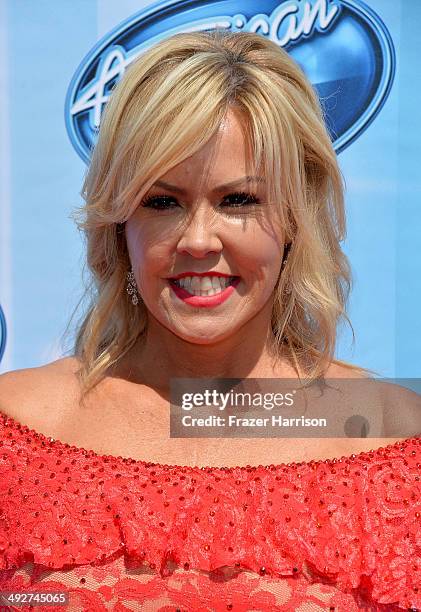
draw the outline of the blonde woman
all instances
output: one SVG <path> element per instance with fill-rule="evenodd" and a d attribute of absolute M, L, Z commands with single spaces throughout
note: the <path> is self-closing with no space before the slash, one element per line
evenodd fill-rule
<path fill-rule="evenodd" d="M 350 284 L 350 267 L 339 245 L 345 234 L 342 179 L 317 97 L 301 70 L 282 49 L 258 34 L 217 32 L 179 34 L 157 44 L 133 63 L 115 89 L 105 110 L 83 191 L 86 202 L 78 221 L 87 239 L 87 262 L 92 275 L 91 304 L 80 324 L 73 355 L 38 368 L 7 373 L 0 378 L 1 435 L 0 484 L 2 495 L 0 522 L 0 590 L 17 593 L 57 592 L 57 610 L 65 593 L 71 610 L 253 610 L 278 611 L 303 610 L 416 609 L 421 607 L 419 410 L 411 392 L 400 394 L 399 417 L 385 400 L 376 414 L 375 439 L 348 437 L 169 437 L 170 379 L 290 379 L 308 384 L 325 379 L 368 380 L 369 372 L 334 358 L 337 325 L 344 316 Z"/>

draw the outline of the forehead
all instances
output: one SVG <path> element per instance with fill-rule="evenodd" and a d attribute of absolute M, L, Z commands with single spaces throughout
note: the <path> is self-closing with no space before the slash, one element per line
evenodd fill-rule
<path fill-rule="evenodd" d="M 176 185 L 181 181 L 185 182 L 193 180 L 197 183 L 200 177 L 202 184 L 208 185 L 229 182 L 250 173 L 250 169 L 247 138 L 244 131 L 245 127 L 245 118 L 241 117 L 240 113 L 230 109 L 215 135 L 199 150 L 193 155 L 171 169 L 160 178 Z"/>

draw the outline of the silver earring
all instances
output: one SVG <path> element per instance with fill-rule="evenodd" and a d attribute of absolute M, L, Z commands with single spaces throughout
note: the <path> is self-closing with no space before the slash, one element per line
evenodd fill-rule
<path fill-rule="evenodd" d="M 281 265 L 281 269 L 282 271 L 285 269 L 289 254 L 290 249 L 291 247 L 291 243 L 286 243 L 284 246 L 287 251 L 287 253 L 283 260 Z M 291 285 L 289 281 L 288 281 L 285 286 L 284 292 L 289 295 L 291 292 Z"/>
<path fill-rule="evenodd" d="M 137 289 L 137 287 L 134 275 L 132 268 L 127 274 L 126 276 L 127 280 L 127 285 L 126 290 L 127 292 L 131 297 L 132 304 L 136 306 L 139 302 L 139 297 Z"/>

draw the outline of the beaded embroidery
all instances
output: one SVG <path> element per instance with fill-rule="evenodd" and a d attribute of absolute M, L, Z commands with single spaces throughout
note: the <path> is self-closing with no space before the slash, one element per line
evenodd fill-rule
<path fill-rule="evenodd" d="M 177 466 L 103 455 L 49 438 L 0 413 L 0 590 L 69 590 L 73 610 L 125 610 L 124 601 L 142 605 L 141 610 L 234 610 L 288 611 L 307 604 L 309 610 L 357 611 L 367 604 L 374 610 L 421 610 L 421 436 L 414 437 L 371 451 L 334 459 L 264 466 L 208 467 Z"/>

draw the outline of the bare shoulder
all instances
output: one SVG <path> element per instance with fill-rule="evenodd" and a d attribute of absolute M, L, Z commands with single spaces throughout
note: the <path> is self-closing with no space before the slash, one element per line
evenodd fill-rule
<path fill-rule="evenodd" d="M 358 398 L 367 405 L 378 404 L 382 410 L 384 437 L 389 438 L 399 438 L 403 439 L 413 437 L 421 434 L 421 388 L 418 383 L 418 388 L 412 388 L 405 386 L 404 381 L 389 382 L 379 378 L 373 378 L 363 370 L 353 370 L 341 364 L 332 363 L 325 378 L 358 379 L 358 384 L 351 382 L 353 398 Z"/>
<path fill-rule="evenodd" d="M 78 401 L 78 380 L 76 374 L 79 368 L 79 360 L 74 357 L 66 357 L 38 367 L 15 370 L 0 375 L 0 411 L 16 420 L 34 429 L 61 418 L 64 412 Z"/>
<path fill-rule="evenodd" d="M 379 383 L 379 391 L 381 395 L 384 408 L 384 424 L 387 435 L 392 437 L 397 436 L 405 438 L 421 435 L 421 389 L 419 383 L 419 379 L 413 379 L 413 383 L 418 383 L 418 386 L 411 385 L 411 379 L 401 381 L 399 379 L 394 382 L 384 381 Z"/>

